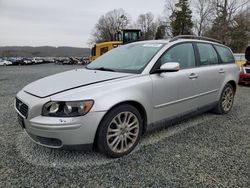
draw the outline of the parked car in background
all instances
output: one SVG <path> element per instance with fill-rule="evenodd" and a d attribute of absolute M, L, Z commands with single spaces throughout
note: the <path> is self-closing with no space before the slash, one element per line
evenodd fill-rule
<path fill-rule="evenodd" d="M 240 66 L 244 65 L 246 62 L 245 54 L 243 53 L 235 53 L 234 56 L 237 64 Z"/>
<path fill-rule="evenodd" d="M 72 57 L 68 58 L 70 59 L 72 64 L 74 64 L 78 65 L 82 64 L 80 60 L 77 58 Z"/>
<path fill-rule="evenodd" d="M 22 64 L 23 65 L 31 65 L 32 63 L 31 59 L 29 58 L 24 58 Z"/>
<path fill-rule="evenodd" d="M 56 58 L 55 59 L 55 63 L 58 64 L 64 64 L 62 63 L 68 59 L 64 57 L 58 57 Z"/>
<path fill-rule="evenodd" d="M 39 64 L 43 63 L 43 59 L 39 58 L 32 58 L 31 61 L 33 64 Z"/>
<path fill-rule="evenodd" d="M 245 63 L 241 65 L 240 70 L 241 70 L 240 73 L 239 84 L 250 84 L 250 46 L 248 46 L 245 51 L 245 54 L 241 55 L 244 56 L 244 61 Z M 243 57 L 242 58 L 243 60 Z"/>
<path fill-rule="evenodd" d="M 63 59 L 62 64 L 63 65 L 72 65 L 77 63 L 75 62 L 77 62 L 75 58 L 68 57 L 68 58 Z"/>
<path fill-rule="evenodd" d="M 87 57 L 82 57 L 82 61 L 81 59 L 83 65 L 86 65 L 90 63 L 90 60 L 89 59 L 91 58 Z"/>
<path fill-rule="evenodd" d="M 250 64 L 248 65 L 249 64 L 244 64 L 246 65 L 241 67 L 240 75 L 239 84 L 250 84 Z"/>
<path fill-rule="evenodd" d="M 0 59 L 0 66 L 3 66 L 12 65 L 12 62 L 10 61 Z"/>
<path fill-rule="evenodd" d="M 23 58 L 19 57 L 12 57 L 13 58 L 10 58 L 11 63 L 12 61 L 12 65 L 21 65 L 23 62 Z"/>
<path fill-rule="evenodd" d="M 121 157 L 128 154 L 136 147 L 142 134 L 148 130 L 188 115 L 211 110 L 219 114 L 228 114 L 232 109 L 239 76 L 239 68 L 235 63 L 235 59 L 230 49 L 214 40 L 202 37 L 188 36 L 180 36 L 169 40 L 144 41 L 128 44 L 114 49 L 106 53 L 91 63 L 84 69 L 78 69 L 58 74 L 41 79 L 26 86 L 17 94 L 15 107 L 20 125 L 34 142 L 43 146 L 54 148 L 61 148 L 65 146 L 75 145 L 96 146 L 100 152 L 112 157 Z"/>
<path fill-rule="evenodd" d="M 55 58 L 51 57 L 45 57 L 44 59 L 43 57 L 43 62 L 46 63 L 54 63 L 55 62 Z"/>

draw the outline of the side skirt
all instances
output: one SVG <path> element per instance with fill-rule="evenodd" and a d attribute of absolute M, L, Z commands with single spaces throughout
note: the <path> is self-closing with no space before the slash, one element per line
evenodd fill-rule
<path fill-rule="evenodd" d="M 147 131 L 145 132 L 152 131 L 168 127 L 178 124 L 186 120 L 204 113 L 205 112 L 212 110 L 218 103 L 219 102 L 215 102 L 211 104 L 210 104 L 192 111 L 189 111 L 185 113 L 175 116 L 168 118 L 152 123 L 147 126 Z"/>

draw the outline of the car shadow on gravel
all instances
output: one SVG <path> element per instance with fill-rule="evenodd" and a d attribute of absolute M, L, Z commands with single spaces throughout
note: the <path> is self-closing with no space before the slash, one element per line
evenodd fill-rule
<path fill-rule="evenodd" d="M 27 134 L 23 132 L 18 136 L 17 140 L 16 145 L 18 152 L 25 161 L 32 164 L 36 166 L 42 166 L 58 168 L 70 168 L 79 167 L 90 168 L 94 166 L 98 166 L 106 164 L 114 161 L 118 159 L 109 158 L 93 150 L 89 151 L 77 149 L 73 148 L 74 149 L 53 149 L 44 147 L 36 144 L 31 141 Z M 147 132 L 142 138 L 139 144 L 132 153 L 128 156 L 125 156 L 125 158 L 136 154 L 140 149 L 153 144 L 156 144 L 166 138 L 173 136 L 178 133 L 191 127 L 197 126 L 207 121 L 211 121 L 217 117 L 216 115 L 209 113 L 205 113 L 201 115 L 196 115 L 191 118 L 187 118 L 172 122 L 170 122 L 166 125 L 162 124 L 162 125 L 154 129 Z"/>

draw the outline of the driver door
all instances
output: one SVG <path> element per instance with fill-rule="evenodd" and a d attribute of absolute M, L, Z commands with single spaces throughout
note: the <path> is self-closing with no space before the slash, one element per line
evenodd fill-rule
<path fill-rule="evenodd" d="M 158 68 L 165 63 L 172 62 L 178 62 L 180 65 L 180 70 L 176 72 L 170 72 L 158 74 L 152 74 L 151 77 L 153 84 L 153 99 L 154 111 L 153 109 L 154 122 L 160 121 L 166 119 L 181 115 L 197 109 L 198 105 L 197 91 L 198 87 L 197 81 L 198 75 L 195 69 L 196 64 L 194 50 L 192 43 L 183 43 L 175 46 L 167 50 L 163 55 L 158 61 Z"/>

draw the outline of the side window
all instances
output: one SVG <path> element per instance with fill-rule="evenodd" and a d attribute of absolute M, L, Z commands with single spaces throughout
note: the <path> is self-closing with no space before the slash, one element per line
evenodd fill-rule
<path fill-rule="evenodd" d="M 177 62 L 180 64 L 180 68 L 182 69 L 195 67 L 195 58 L 194 51 L 192 43 L 184 43 L 173 47 L 173 48 L 170 49 L 158 60 L 160 63 L 162 65 L 169 62 Z"/>
<path fill-rule="evenodd" d="M 235 61 L 234 57 L 230 50 L 229 49 L 225 47 L 219 46 L 216 45 L 215 47 L 219 55 L 220 56 L 223 63 L 234 63 Z"/>
<path fill-rule="evenodd" d="M 219 62 L 217 54 L 215 50 L 211 44 L 199 43 L 197 43 L 197 45 L 200 57 L 200 62 L 201 66 L 210 65 L 218 64 Z"/>

